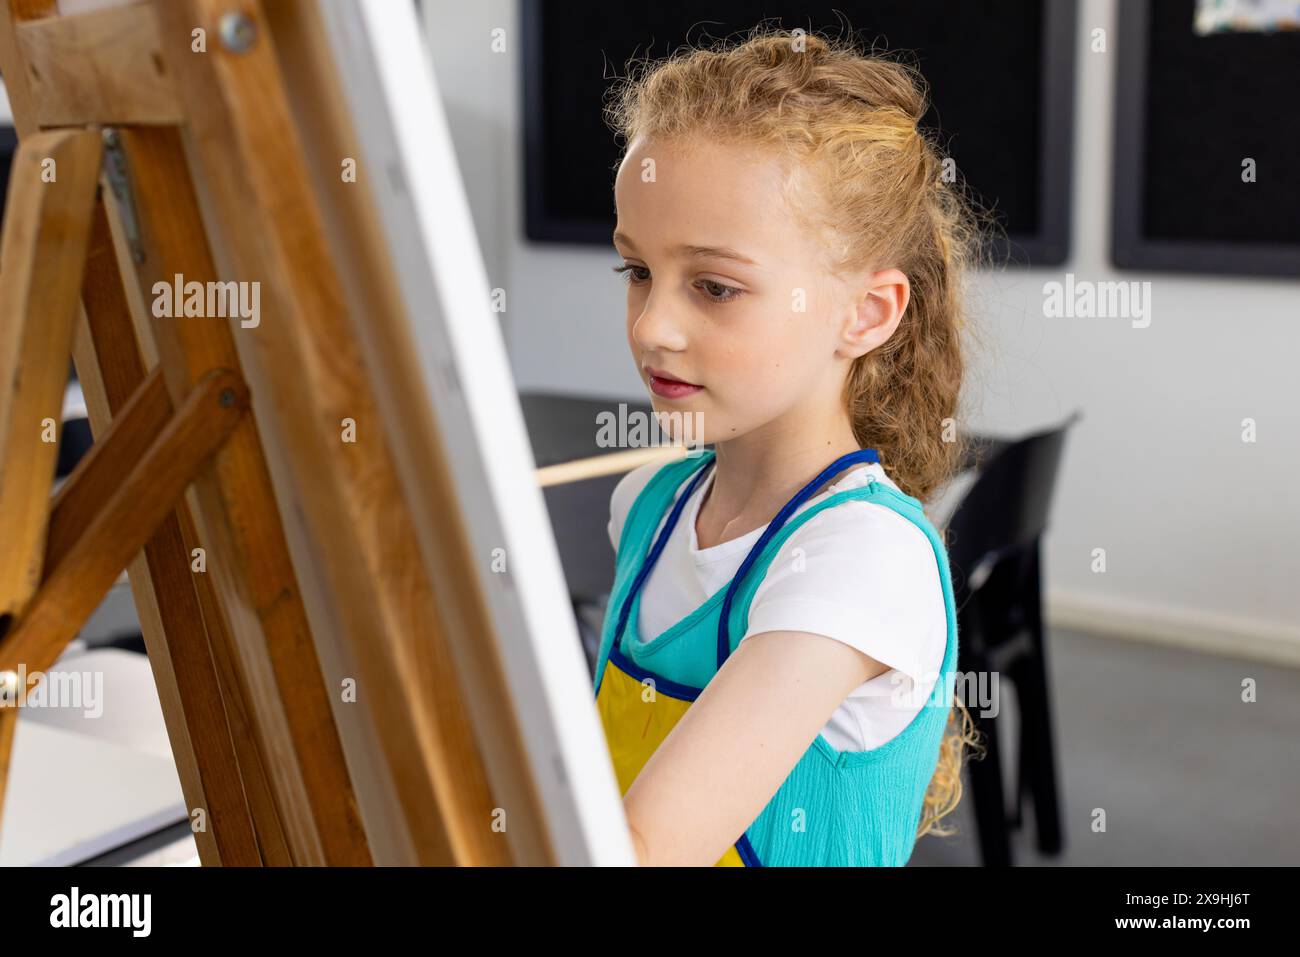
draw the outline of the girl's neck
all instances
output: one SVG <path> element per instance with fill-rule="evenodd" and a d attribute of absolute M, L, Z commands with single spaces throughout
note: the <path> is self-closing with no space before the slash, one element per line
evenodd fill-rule
<path fill-rule="evenodd" d="M 699 547 L 703 549 L 740 537 L 769 523 L 780 509 L 813 478 L 838 458 L 861 448 L 845 419 L 842 428 L 833 428 L 820 435 L 787 435 L 776 441 L 760 429 L 739 438 L 717 443 L 714 472 L 697 515 L 696 532 Z M 826 481 L 814 494 L 857 465 L 851 465 Z"/>

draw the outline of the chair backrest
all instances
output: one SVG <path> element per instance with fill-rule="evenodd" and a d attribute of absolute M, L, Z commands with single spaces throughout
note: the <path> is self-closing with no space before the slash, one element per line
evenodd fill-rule
<path fill-rule="evenodd" d="M 1082 416 L 1076 410 L 1060 425 L 1001 445 L 979 468 L 978 477 L 954 510 L 946 527 L 946 538 L 956 597 L 960 605 L 1001 557 L 1034 541 L 1046 528 L 1057 473 L 1067 429 Z"/>

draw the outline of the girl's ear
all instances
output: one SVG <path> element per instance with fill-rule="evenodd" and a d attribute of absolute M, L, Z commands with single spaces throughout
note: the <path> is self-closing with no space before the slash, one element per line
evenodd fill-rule
<path fill-rule="evenodd" d="M 856 358 L 873 350 L 883 344 L 894 333 L 904 314 L 910 298 L 910 284 L 905 273 L 895 268 L 887 268 L 869 274 L 857 285 L 858 292 L 852 304 L 852 314 L 843 334 L 843 343 L 839 352 L 849 358 Z"/>

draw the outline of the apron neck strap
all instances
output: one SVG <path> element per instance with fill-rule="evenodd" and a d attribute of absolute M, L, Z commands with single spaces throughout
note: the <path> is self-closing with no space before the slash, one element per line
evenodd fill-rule
<path fill-rule="evenodd" d="M 746 575 L 764 549 L 800 506 L 807 500 L 831 478 L 850 465 L 860 463 L 879 463 L 879 456 L 875 449 L 859 449 L 838 458 L 790 499 L 768 526 L 763 534 L 747 555 L 731 582 L 723 601 L 719 623 L 717 650 L 717 666 L 720 670 L 731 652 L 728 627 L 730 611 L 734 597 Z"/>

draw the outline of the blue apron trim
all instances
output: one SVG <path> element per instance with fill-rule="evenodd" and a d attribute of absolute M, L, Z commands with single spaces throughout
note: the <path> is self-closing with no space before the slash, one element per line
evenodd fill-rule
<path fill-rule="evenodd" d="M 678 497 L 668 520 L 633 582 L 622 606 L 613 639 L 613 648 L 618 647 L 629 616 L 632 600 L 657 561 L 686 503 L 708 469 L 707 465 L 696 471 L 685 492 Z"/>
<path fill-rule="evenodd" d="M 639 519 L 640 511 L 658 500 L 663 485 L 671 483 L 673 489 L 679 488 L 681 483 L 679 475 L 688 475 L 712 461 L 716 453 L 709 450 L 695 462 L 689 457 L 682 461 L 670 462 L 655 473 L 640 494 L 633 502 L 625 519 L 616 555 L 616 579 L 622 575 L 624 564 L 632 562 L 631 546 L 633 545 L 632 530 Z M 594 677 L 594 696 L 598 697 L 609 649 L 618 646 L 619 636 L 610 631 L 607 619 L 599 650 Z M 610 600 L 614 602 L 621 589 L 616 586 Z M 655 522 L 656 527 L 662 515 L 657 515 Z"/>
<path fill-rule="evenodd" d="M 745 866 L 750 867 L 759 867 L 763 866 L 752 846 L 746 832 L 736 841 L 735 846 Z"/>
<path fill-rule="evenodd" d="M 632 661 L 617 646 L 612 649 L 606 664 L 612 663 L 631 677 L 638 681 L 652 680 L 657 692 L 680 700 L 695 701 L 703 689 L 693 687 L 671 681 L 648 669 L 642 668 Z M 744 865 L 748 867 L 758 867 L 763 866 L 752 846 L 747 834 L 743 833 L 734 845 Z"/>
<path fill-rule="evenodd" d="M 649 680 L 653 681 L 656 691 L 684 701 L 695 701 L 704 689 L 674 682 L 638 665 L 623 653 L 617 645 L 611 650 L 609 659 L 628 675 L 639 682 Z"/>

